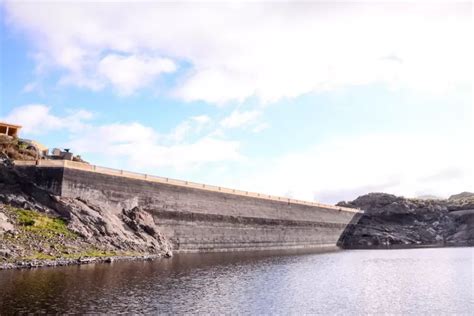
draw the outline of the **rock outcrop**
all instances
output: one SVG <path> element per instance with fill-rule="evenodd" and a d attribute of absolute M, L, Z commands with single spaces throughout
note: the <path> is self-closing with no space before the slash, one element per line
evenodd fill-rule
<path fill-rule="evenodd" d="M 377 248 L 447 246 L 474 246 L 474 195 L 465 193 L 442 200 L 409 199 L 383 193 L 371 193 L 360 197 L 351 202 L 341 202 L 336 205 L 359 208 L 365 212 L 355 218 L 352 224 L 348 226 L 339 240 L 338 245 L 343 248 Z"/>
<path fill-rule="evenodd" d="M 20 173 L 12 167 L 11 162 L 7 157 L 0 157 L 0 266 L 14 266 L 17 262 L 36 261 L 35 265 L 40 265 L 39 261 L 44 259 L 53 260 L 74 259 L 82 260 L 86 257 L 109 256 L 171 256 L 170 244 L 157 228 L 151 215 L 146 211 L 137 207 L 127 209 L 107 208 L 103 202 L 99 205 L 91 201 L 54 196 L 36 185 L 26 176 Z"/>
<path fill-rule="evenodd" d="M 0 135 L 0 155 L 8 158 L 13 160 L 17 159 L 26 160 L 36 160 L 38 157 L 38 153 L 30 148 L 24 143 L 20 140 L 18 138 L 4 135 Z"/>
<path fill-rule="evenodd" d="M 463 193 L 456 194 L 449 197 L 449 200 L 459 200 L 474 199 L 474 193 L 468 192 L 461 192 Z"/>

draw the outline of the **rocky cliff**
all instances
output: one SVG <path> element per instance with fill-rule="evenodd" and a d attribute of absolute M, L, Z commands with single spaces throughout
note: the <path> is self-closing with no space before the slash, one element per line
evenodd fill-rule
<path fill-rule="evenodd" d="M 365 213 L 355 218 L 352 224 L 348 226 L 339 240 L 338 245 L 343 248 L 349 249 L 354 248 L 378 248 L 440 246 L 474 246 L 474 193 L 464 192 L 446 199 L 427 200 L 423 199 L 410 199 L 382 193 L 372 193 L 362 196 L 350 202 L 341 202 L 337 205 L 363 209 Z"/>
<path fill-rule="evenodd" d="M 0 268 L 79 263 L 123 257 L 131 258 L 144 256 L 148 257 L 171 256 L 171 251 L 167 239 L 158 231 L 151 215 L 147 212 L 137 207 L 129 209 L 108 208 L 85 200 L 54 196 L 32 183 L 29 178 L 12 168 L 10 160 L 6 157 L 0 157 Z"/>

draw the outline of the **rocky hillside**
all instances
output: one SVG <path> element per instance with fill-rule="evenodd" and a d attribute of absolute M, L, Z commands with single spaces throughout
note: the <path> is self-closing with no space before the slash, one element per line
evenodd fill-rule
<path fill-rule="evenodd" d="M 463 193 L 456 194 L 449 197 L 449 200 L 463 200 L 474 199 L 474 193 L 468 192 L 461 192 Z"/>
<path fill-rule="evenodd" d="M 465 192 L 446 199 L 436 200 L 410 199 L 382 193 L 372 193 L 359 197 L 351 202 L 341 202 L 336 205 L 362 209 L 366 213 L 353 220 L 353 225 L 349 226 L 339 240 L 339 245 L 344 248 L 379 248 L 402 247 L 441 246 L 474 246 L 474 194 Z"/>
<path fill-rule="evenodd" d="M 158 231 L 150 214 L 138 208 L 124 209 L 114 209 L 96 205 L 84 200 L 65 198 L 54 196 L 33 184 L 29 179 L 12 168 L 10 160 L 0 157 L 0 268 L 80 263 L 88 262 L 96 260 L 112 260 L 119 257 L 147 257 L 170 256 L 171 252 L 169 244 L 162 234 Z"/>
<path fill-rule="evenodd" d="M 14 159 L 23 160 L 36 160 L 38 155 L 37 156 L 37 152 L 31 149 L 24 143 L 17 138 L 11 137 L 4 135 L 0 135 L 0 156 L 5 157 L 9 159 L 16 160 Z"/>

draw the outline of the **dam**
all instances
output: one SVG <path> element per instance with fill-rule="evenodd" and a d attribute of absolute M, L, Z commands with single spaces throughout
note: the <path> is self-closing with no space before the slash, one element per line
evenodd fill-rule
<path fill-rule="evenodd" d="M 65 160 L 39 160 L 35 161 L 15 161 L 15 168 L 27 175 L 39 186 L 56 196 L 81 199 L 105 206 L 119 212 L 136 207 L 142 208 L 152 215 L 156 226 L 170 240 L 174 253 L 199 252 L 214 252 L 252 250 L 304 249 L 331 249 L 336 247 L 339 238 L 348 225 L 352 223 L 362 211 L 355 209 L 317 203 L 190 182 L 113 169 Z"/>

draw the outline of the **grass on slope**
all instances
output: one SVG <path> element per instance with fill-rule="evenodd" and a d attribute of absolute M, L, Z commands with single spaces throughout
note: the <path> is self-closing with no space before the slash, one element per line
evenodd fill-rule
<path fill-rule="evenodd" d="M 12 210 L 17 214 L 18 218 L 18 224 L 26 231 L 49 238 L 57 236 L 62 236 L 72 238 L 76 237 L 76 234 L 69 230 L 66 223 L 63 219 L 59 218 L 55 218 L 48 216 L 48 215 L 33 211 L 16 208 Z"/>

